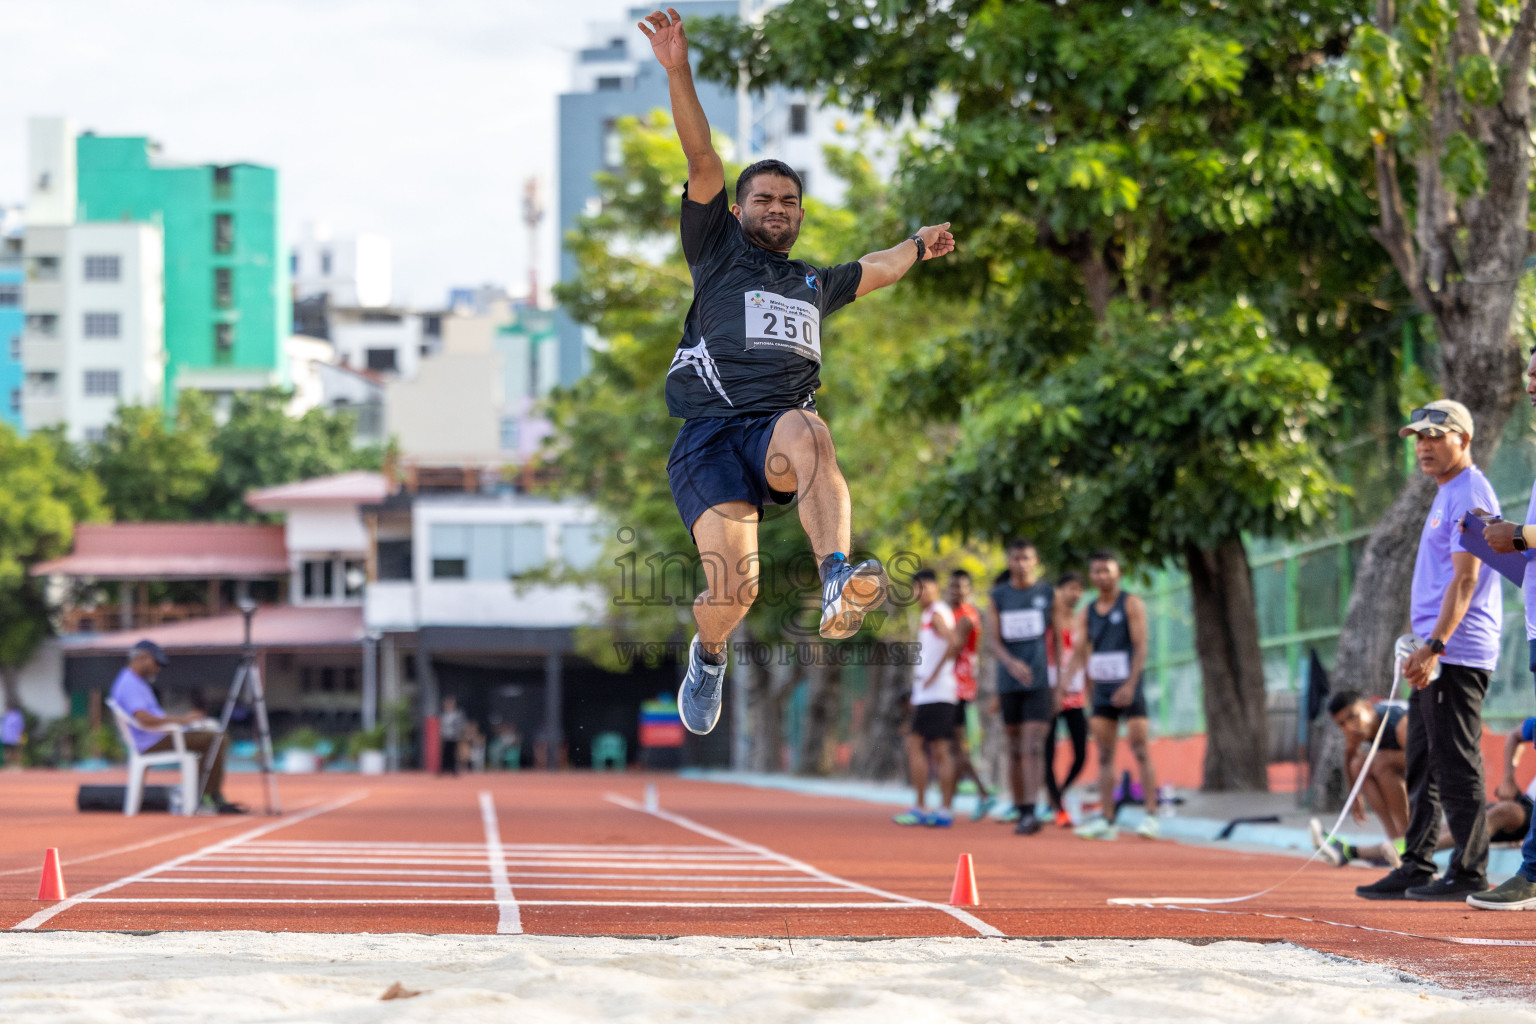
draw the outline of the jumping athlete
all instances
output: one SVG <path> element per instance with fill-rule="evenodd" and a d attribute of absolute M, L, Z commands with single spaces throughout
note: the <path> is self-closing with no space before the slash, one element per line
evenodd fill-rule
<path fill-rule="evenodd" d="M 1053 586 L 1038 578 L 1039 562 L 1038 551 L 1030 540 L 1016 539 L 1007 546 L 1008 574 L 993 587 L 987 615 L 988 641 L 998 663 L 998 702 L 1002 715 L 1007 743 L 1010 786 L 1015 805 L 1017 835 L 1034 835 L 1042 826 L 1035 814 L 1036 799 L 1043 783 L 1045 738 L 1056 710 L 1047 664 L 1047 635 L 1056 626 Z"/>
<path fill-rule="evenodd" d="M 1058 699 L 1059 709 L 1046 735 L 1044 755 L 1045 779 L 1056 826 L 1071 828 L 1075 823 L 1063 804 L 1063 795 L 1075 782 L 1084 768 L 1087 757 L 1088 721 L 1085 711 L 1085 673 L 1078 671 L 1067 679 L 1061 679 L 1061 671 L 1069 665 L 1074 648 L 1081 640 L 1073 635 L 1073 627 L 1069 626 L 1053 637 L 1050 671 Z M 1081 576 L 1069 571 L 1058 577 L 1055 588 L 1058 621 L 1070 623 L 1075 619 L 1075 609 L 1084 592 Z M 1059 783 L 1056 777 L 1055 750 L 1058 724 L 1065 724 L 1072 744 L 1072 762 L 1064 778 Z"/>
<path fill-rule="evenodd" d="M 1142 599 L 1121 589 L 1121 571 L 1117 555 L 1100 549 L 1089 557 L 1089 580 L 1098 591 L 1097 598 L 1078 615 L 1073 628 L 1083 641 L 1074 652 L 1069 673 L 1085 668 L 1093 688 L 1091 730 L 1099 761 L 1100 816 L 1076 831 L 1085 838 L 1115 839 L 1118 833 L 1114 792 L 1115 756 L 1120 720 L 1126 720 L 1127 740 L 1136 758 L 1147 815 L 1136 830 L 1143 838 L 1156 838 L 1159 832 L 1157 817 L 1157 785 L 1148 745 L 1147 707 L 1143 690 L 1143 672 L 1147 655 L 1147 616 Z"/>
<path fill-rule="evenodd" d="M 970 779 L 977 790 L 978 800 L 970 820 L 982 821 L 993 806 L 995 799 L 981 779 L 971 758 L 967 733 L 968 709 L 977 697 L 976 657 L 982 627 L 980 613 L 970 601 L 973 585 L 972 576 L 965 569 L 955 569 L 950 574 L 947 598 L 955 619 L 956 651 L 954 668 L 957 684 L 957 711 L 954 736 L 954 751 L 957 783 Z"/>
<path fill-rule="evenodd" d="M 695 89 L 681 16 L 671 7 L 639 22 L 668 78 L 673 118 L 688 168 L 681 204 L 681 240 L 696 292 L 664 387 L 669 413 L 685 421 L 671 451 L 667 470 L 676 505 L 700 552 L 708 586 L 693 605 L 697 625 L 678 699 L 682 722 L 692 733 L 709 733 L 720 717 L 728 636 L 746 615 L 758 588 L 757 526 L 765 503 L 786 504 L 799 496 L 799 514 L 822 575 L 821 637 L 847 639 L 858 631 L 866 614 L 885 601 L 887 574 L 876 559 L 850 564 L 851 517 L 848 487 L 837 465 L 831 434 L 814 409 L 821 359 L 822 319 L 861 296 L 896 282 L 918 261 L 941 257 L 955 248 L 948 224 L 927 226 L 888 250 L 867 254 L 857 261 L 824 268 L 788 258 L 804 220 L 802 180 L 790 166 L 774 159 L 748 166 L 737 179 L 732 206 L 725 190 L 724 169 Z"/>

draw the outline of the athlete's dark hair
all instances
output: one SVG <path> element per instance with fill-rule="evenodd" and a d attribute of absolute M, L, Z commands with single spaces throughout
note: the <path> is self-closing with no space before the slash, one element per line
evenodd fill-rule
<path fill-rule="evenodd" d="M 1331 717 L 1348 708 L 1362 699 L 1362 694 L 1353 690 L 1343 690 L 1333 695 L 1328 702 L 1327 709 L 1328 713 Z"/>
<path fill-rule="evenodd" d="M 1060 574 L 1056 581 L 1055 586 L 1062 587 L 1072 583 L 1082 584 L 1083 581 L 1081 575 L 1074 571 L 1067 571 Z"/>
<path fill-rule="evenodd" d="M 742 205 L 753 180 L 757 176 L 767 174 L 780 176 L 791 179 L 796 185 L 798 196 L 803 200 L 804 185 L 802 177 L 784 161 L 769 158 L 753 163 L 744 169 L 739 175 L 735 189 L 735 201 L 738 206 Z"/>
<path fill-rule="evenodd" d="M 972 578 L 971 574 L 966 570 L 962 568 L 957 568 L 951 571 L 950 576 L 951 579 L 963 578 L 970 581 Z"/>
<path fill-rule="evenodd" d="M 937 581 L 937 575 L 935 571 L 931 569 L 925 568 L 917 571 L 913 577 L 913 583 L 919 583 L 929 581 Z"/>
<path fill-rule="evenodd" d="M 1089 562 L 1095 562 L 1110 561 L 1120 565 L 1120 560 L 1117 554 L 1113 550 L 1106 548 L 1102 548 L 1094 551 L 1089 555 Z"/>
<path fill-rule="evenodd" d="M 1026 549 L 1030 549 L 1038 551 L 1036 544 L 1031 539 L 1020 536 L 1012 539 L 1007 546 L 1007 551 L 1011 553 L 1012 551 Z"/>

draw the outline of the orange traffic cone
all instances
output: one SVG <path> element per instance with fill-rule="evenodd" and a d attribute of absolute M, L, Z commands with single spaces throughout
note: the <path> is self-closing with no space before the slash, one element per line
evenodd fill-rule
<path fill-rule="evenodd" d="M 955 877 L 949 903 L 953 906 L 980 906 L 980 901 L 972 857 L 968 852 L 959 855 Z"/>
<path fill-rule="evenodd" d="M 58 901 L 67 899 L 57 848 L 49 848 L 46 852 L 37 900 Z"/>

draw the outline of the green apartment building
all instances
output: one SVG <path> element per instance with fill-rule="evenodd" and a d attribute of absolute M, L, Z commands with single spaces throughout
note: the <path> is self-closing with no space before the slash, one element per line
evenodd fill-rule
<path fill-rule="evenodd" d="M 246 163 L 227 165 L 180 165 L 159 160 L 158 145 L 146 137 L 101 137 L 86 132 L 76 139 L 79 222 L 146 221 L 161 224 L 164 235 L 166 402 L 171 407 L 176 391 L 189 387 L 218 394 L 288 382 L 284 345 L 291 322 L 291 298 L 282 243 L 277 169 Z"/>

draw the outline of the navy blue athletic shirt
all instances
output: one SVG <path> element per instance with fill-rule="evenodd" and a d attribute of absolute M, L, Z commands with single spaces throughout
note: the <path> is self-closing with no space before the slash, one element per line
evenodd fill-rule
<path fill-rule="evenodd" d="M 706 205 L 689 200 L 685 186 L 681 207 L 681 240 L 696 292 L 667 378 L 665 392 L 670 416 L 685 419 L 758 415 L 798 408 L 814 410 L 819 381 L 822 319 L 854 300 L 863 270 L 857 261 L 822 269 L 751 244 L 729 207 L 724 188 Z"/>

